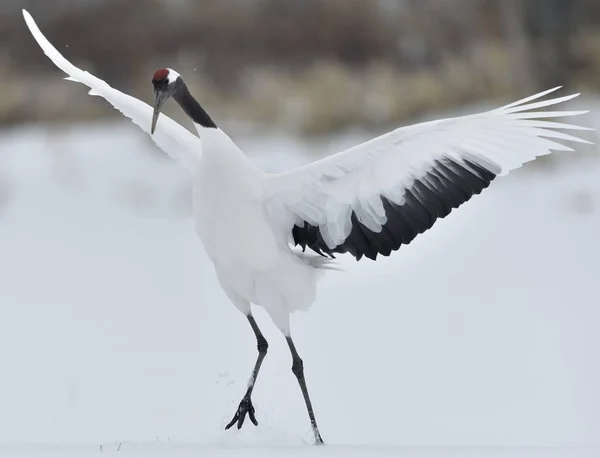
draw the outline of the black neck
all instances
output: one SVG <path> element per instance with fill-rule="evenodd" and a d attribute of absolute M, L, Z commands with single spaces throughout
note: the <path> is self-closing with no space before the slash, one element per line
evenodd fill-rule
<path fill-rule="evenodd" d="M 173 94 L 173 97 L 178 103 L 187 115 L 196 123 L 207 128 L 216 128 L 217 126 L 206 112 L 194 98 L 189 91 L 186 85 L 182 81 L 182 87 Z"/>

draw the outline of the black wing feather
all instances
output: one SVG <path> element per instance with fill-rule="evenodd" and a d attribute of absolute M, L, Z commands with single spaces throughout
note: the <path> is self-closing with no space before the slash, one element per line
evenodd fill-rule
<path fill-rule="evenodd" d="M 350 253 L 359 261 L 363 256 L 375 260 L 378 254 L 388 256 L 402 245 L 407 245 L 419 234 L 431 228 L 437 219 L 446 217 L 453 210 L 487 187 L 497 175 L 466 159 L 461 164 L 447 157 L 436 161 L 433 169 L 424 176 L 413 183 L 412 187 L 406 190 L 403 205 L 398 205 L 381 196 L 387 220 L 380 232 L 372 231 L 360 222 L 354 211 L 351 216 L 352 229 L 346 240 L 332 249 L 327 246 L 320 233 L 319 228 L 304 221 L 304 226 L 293 226 L 292 233 L 294 243 L 301 246 L 304 251 L 307 247 L 320 255 L 334 257 L 334 253 Z"/>

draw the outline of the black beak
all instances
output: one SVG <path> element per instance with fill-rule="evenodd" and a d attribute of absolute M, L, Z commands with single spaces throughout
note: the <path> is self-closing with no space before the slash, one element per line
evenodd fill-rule
<path fill-rule="evenodd" d="M 155 98 L 154 109 L 152 119 L 151 130 L 151 134 L 154 134 L 156 127 L 158 118 L 164 103 L 169 97 L 167 91 L 161 91 L 155 90 Z"/>

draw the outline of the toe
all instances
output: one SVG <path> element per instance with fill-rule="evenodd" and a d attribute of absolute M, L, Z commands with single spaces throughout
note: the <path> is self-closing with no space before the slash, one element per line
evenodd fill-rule
<path fill-rule="evenodd" d="M 239 414 L 237 411 L 236 413 L 230 422 L 226 425 L 225 430 L 227 430 L 231 428 L 236 422 L 238 420 Z"/>
<path fill-rule="evenodd" d="M 239 416 L 238 422 L 237 425 L 237 429 L 240 430 L 244 422 L 246 414 L 245 415 L 245 411 L 243 414 Z"/>
<path fill-rule="evenodd" d="M 255 416 L 255 410 L 251 402 L 250 401 L 249 415 L 250 420 L 256 427 L 258 424 L 258 423 Z"/>
<path fill-rule="evenodd" d="M 237 423 L 237 430 L 241 429 L 247 415 L 249 416 L 250 420 L 254 425 L 259 425 L 255 417 L 255 410 L 250 399 L 244 398 L 240 403 L 235 415 L 225 428 L 226 430 L 230 429 L 233 425 Z"/>

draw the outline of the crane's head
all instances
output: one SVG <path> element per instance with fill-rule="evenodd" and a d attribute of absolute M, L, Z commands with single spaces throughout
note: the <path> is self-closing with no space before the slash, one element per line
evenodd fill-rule
<path fill-rule="evenodd" d="M 172 69 L 162 68 L 156 71 L 153 76 L 152 81 L 154 88 L 155 101 L 151 127 L 151 133 L 154 134 L 159 114 L 163 105 L 170 97 L 174 95 L 181 86 L 182 82 L 181 76 Z"/>

